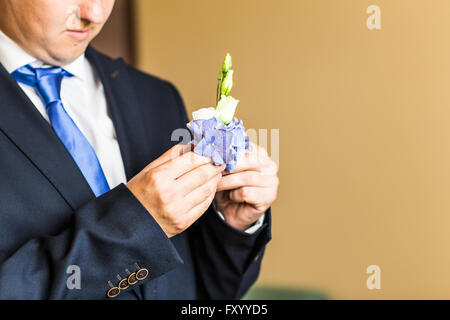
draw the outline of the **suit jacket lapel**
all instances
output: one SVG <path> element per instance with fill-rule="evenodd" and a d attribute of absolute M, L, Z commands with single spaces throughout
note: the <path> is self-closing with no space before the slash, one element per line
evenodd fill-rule
<path fill-rule="evenodd" d="M 126 65 L 123 59 L 111 60 L 102 56 L 89 46 L 86 52 L 86 56 L 94 66 L 100 78 L 104 88 L 115 129 L 123 160 L 127 179 L 129 180 L 133 177 L 147 165 L 149 151 L 152 142 L 148 141 L 153 137 L 146 137 L 143 119 L 139 112 L 138 104 L 135 92 L 130 81 Z"/>
<path fill-rule="evenodd" d="M 0 129 L 34 164 L 58 191 L 70 206 L 75 209 L 79 207 L 89 199 L 95 197 L 93 193 L 78 167 L 65 147 L 49 125 L 9 73 L 8 73 L 0 63 Z"/>

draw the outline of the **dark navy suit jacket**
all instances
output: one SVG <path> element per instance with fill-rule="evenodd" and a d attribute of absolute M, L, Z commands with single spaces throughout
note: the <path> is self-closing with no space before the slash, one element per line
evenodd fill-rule
<path fill-rule="evenodd" d="M 46 121 L 13 79 L 0 64 L 0 299 L 104 299 L 109 288 L 108 280 L 115 286 L 118 282 L 117 275 L 126 278 L 125 268 L 135 272 L 135 263 L 150 270 L 148 278 L 120 293 L 116 299 L 236 299 L 241 297 L 257 278 L 265 246 L 270 239 L 270 209 L 266 213 L 265 224 L 254 234 L 250 235 L 230 227 L 210 208 L 189 230 L 169 240 L 158 224 L 123 183 L 101 197 L 96 198 L 72 158 Z M 130 179 L 176 143 L 171 140 L 171 133 L 178 128 L 184 128 L 188 120 L 181 97 L 172 84 L 143 73 L 126 65 L 122 59 L 113 60 L 89 48 L 85 54 L 94 66 L 104 86 L 110 111 L 116 130 L 127 178 Z M 67 268 L 72 265 L 80 266 L 81 275 L 81 289 L 69 289 Z"/>

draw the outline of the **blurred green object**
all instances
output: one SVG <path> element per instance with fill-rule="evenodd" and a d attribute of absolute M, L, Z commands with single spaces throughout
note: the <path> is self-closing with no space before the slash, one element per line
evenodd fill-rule
<path fill-rule="evenodd" d="M 325 294 L 319 292 L 300 289 L 287 288 L 279 287 L 255 287 L 250 289 L 248 293 L 244 296 L 243 300 L 326 300 L 327 298 Z"/>

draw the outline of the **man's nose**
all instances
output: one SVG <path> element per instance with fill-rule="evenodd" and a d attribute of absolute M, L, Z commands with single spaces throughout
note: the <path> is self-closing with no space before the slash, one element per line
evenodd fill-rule
<path fill-rule="evenodd" d="M 87 20 L 93 23 L 97 23 L 100 24 L 104 23 L 107 18 L 107 14 L 106 9 L 103 4 L 104 4 L 104 0 L 82 0 L 80 6 L 80 18 L 84 20 Z"/>

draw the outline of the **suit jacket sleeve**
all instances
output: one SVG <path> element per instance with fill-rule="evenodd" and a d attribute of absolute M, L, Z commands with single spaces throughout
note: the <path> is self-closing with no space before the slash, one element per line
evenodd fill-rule
<path fill-rule="evenodd" d="M 116 277 L 119 273 L 126 278 L 124 270 L 128 268 L 131 272 L 135 271 L 134 263 L 150 270 L 149 277 L 137 285 L 141 285 L 150 279 L 158 277 L 173 269 L 182 262 L 175 248 L 157 223 L 128 189 L 122 184 L 104 195 L 87 203 L 75 211 L 70 225 L 58 235 L 30 240 L 11 253 L 0 253 L 0 299 L 104 299 L 109 288 L 108 279 L 115 285 L 119 282 Z M 67 284 L 70 274 L 67 274 L 67 268 L 72 265 L 79 266 L 81 273 L 81 288 L 70 290 Z M 137 299 L 132 287 L 118 297 L 126 299 Z"/>
<path fill-rule="evenodd" d="M 197 273 L 199 299 L 240 299 L 257 279 L 266 244 L 271 240 L 271 208 L 266 212 L 264 224 L 254 234 L 249 234 L 231 227 L 218 214 L 211 205 L 206 213 L 188 230 L 190 238 L 194 261 Z M 183 101 L 176 89 L 171 86 L 177 99 L 184 125 L 189 122 Z"/>

